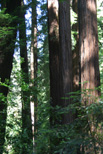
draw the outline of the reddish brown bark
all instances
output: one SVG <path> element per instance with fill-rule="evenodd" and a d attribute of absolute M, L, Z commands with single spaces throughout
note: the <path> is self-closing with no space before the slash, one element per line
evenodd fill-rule
<path fill-rule="evenodd" d="M 99 65 L 99 58 L 98 54 L 99 50 L 98 45 L 98 38 L 97 25 L 97 21 L 96 4 L 96 0 L 79 0 L 79 33 L 80 37 L 79 41 L 80 49 L 80 53 L 81 77 L 81 89 L 94 89 L 100 86 L 100 82 Z M 100 94 L 101 93 L 97 90 L 93 90 L 92 92 L 88 92 L 93 96 L 94 96 L 98 97 Z M 93 101 L 89 100 L 88 104 L 93 103 L 91 102 Z M 84 83 L 85 82 L 87 83 Z"/>
<path fill-rule="evenodd" d="M 48 15 L 49 35 L 49 41 L 50 69 L 50 90 L 51 100 L 51 104 L 54 108 L 55 110 L 56 105 L 60 106 L 62 108 L 72 103 L 70 97 L 69 99 L 70 94 L 68 93 L 72 92 L 72 60 L 71 41 L 71 36 L 70 17 L 70 2 L 69 0 L 65 1 L 59 3 L 59 8 L 58 5 L 58 1 L 56 0 L 48 0 Z M 61 119 L 54 117 L 54 119 L 52 119 L 53 114 L 54 112 L 51 113 L 50 122 L 52 127 L 55 126 L 57 125 L 55 124 L 68 124 L 73 121 L 73 116 L 71 112 L 67 113 L 62 115 Z M 53 140 L 51 136 L 51 140 L 52 144 L 56 144 L 54 145 L 57 146 L 61 143 L 62 137 L 61 139 L 56 136 L 53 138 L 56 138 Z M 51 146 L 51 153 L 53 153 L 53 150 Z M 68 101 L 67 99 L 64 98 L 67 97 L 68 97 Z M 58 13 L 59 11 L 59 15 Z"/>
<path fill-rule="evenodd" d="M 99 85 L 100 87 L 100 82 L 99 63 L 99 59 L 98 52 L 99 54 L 98 41 L 97 22 L 97 15 L 96 4 L 96 0 L 79 0 L 78 3 L 79 22 L 79 39 L 80 65 L 80 70 L 81 74 L 80 78 L 81 84 L 81 90 L 83 93 L 81 96 L 83 105 L 89 105 L 93 103 L 96 103 L 96 96 L 98 99 L 100 95 L 100 91 L 96 89 Z M 87 147 L 83 147 L 83 148 L 87 154 L 87 152 L 92 153 L 98 153 L 96 148 L 97 144 L 95 142 L 95 135 L 97 131 L 94 125 L 92 115 L 89 115 L 89 117 L 87 117 L 89 132 L 92 138 L 93 138 L 92 143 L 93 144 L 92 148 Z M 89 97 L 87 96 L 88 94 L 92 96 Z M 83 89 L 87 91 L 84 93 Z"/>
<path fill-rule="evenodd" d="M 65 107 L 70 104 L 72 103 L 70 98 L 69 98 L 70 94 L 68 93 L 72 92 L 72 82 L 73 84 L 72 77 L 72 59 L 71 42 L 71 34 L 70 17 L 70 1 L 68 0 L 59 3 L 59 24 L 60 30 L 59 28 L 60 36 L 60 52 L 59 56 L 60 68 L 60 91 L 60 101 L 61 105 Z M 72 122 L 73 118 L 73 116 L 70 111 L 70 113 L 66 114 L 63 115 L 63 119 L 62 123 L 66 123 L 65 124 Z M 68 97 L 69 99 L 62 99 L 62 97 Z"/>

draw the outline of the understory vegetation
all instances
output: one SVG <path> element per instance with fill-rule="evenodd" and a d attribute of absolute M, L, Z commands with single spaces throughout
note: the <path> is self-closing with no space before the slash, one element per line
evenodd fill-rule
<path fill-rule="evenodd" d="M 0 68 L 4 66 L 1 66 L 2 61 L 5 59 L 6 64 L 6 58 L 1 58 L 7 54 L 2 55 L 2 51 L 5 47 L 5 53 L 15 44 L 13 56 L 13 61 L 11 60 L 13 65 L 12 70 L 10 74 L 10 81 L 8 75 L 3 81 L 0 73 L 0 88 L 5 87 L 8 89 L 7 95 L 0 91 L 0 103 L 8 106 L 3 111 L 1 105 L 0 116 L 0 128 L 5 128 L 4 134 L 2 135 L 2 129 L 0 130 L 1 136 L 5 136 L 5 140 L 4 145 L 0 144 L 0 154 L 103 154 L 103 4 L 102 0 L 98 0 L 97 5 L 97 15 L 98 31 L 99 53 L 100 86 L 92 89 L 85 88 L 80 89 L 81 83 L 79 79 L 79 88 L 71 92 L 65 94 L 60 100 L 66 100 L 66 105 L 61 104 L 52 105 L 52 100 L 50 88 L 51 87 L 50 72 L 50 64 L 48 26 L 48 14 L 47 1 L 45 0 L 36 1 L 26 0 L 24 2 L 23 11 L 19 12 L 21 6 L 19 6 L 17 10 L 13 11 L 13 14 L 7 4 L 8 9 L 5 8 L 2 0 L 0 2 L 2 7 L 0 12 Z M 78 30 L 72 27 L 78 22 L 78 17 L 77 13 L 73 11 L 72 2 L 70 3 L 71 21 L 71 37 L 72 51 L 76 48 L 77 42 Z M 35 37 L 36 39 L 37 47 L 34 46 L 34 57 L 36 57 L 36 64 L 37 69 L 34 69 L 34 78 L 32 78 L 31 71 L 31 61 L 32 40 L 35 44 Z M 63 122 L 63 119 L 71 114 L 73 119 L 68 122 Z M 37 20 L 35 24 L 34 29 L 37 27 L 36 35 L 32 37 L 32 32 L 34 35 L 35 29 L 33 32 L 33 20 Z M 31 105 L 33 101 L 34 104 L 33 117 L 30 117 L 32 108 Z M 33 6 L 35 6 L 36 14 L 34 18 L 32 14 Z M 25 49 L 27 52 L 27 68 L 25 61 L 26 54 L 23 55 Z M 94 96 L 95 91 L 99 91 L 101 93 L 98 98 L 98 96 Z M 6 125 L 4 120 L 3 122 L 3 117 L 6 112 Z M 22 30 L 21 26 L 23 26 L 25 33 Z M 23 21 L 23 16 L 25 20 L 21 23 L 20 19 Z M 51 39 L 55 42 L 55 37 Z M 8 42 L 12 39 L 13 38 L 13 42 Z M 4 70 L 4 75 L 6 74 L 6 70 Z M 70 99 L 72 103 L 68 103 Z M 26 74 L 26 69 L 29 71 Z M 89 81 L 85 81 L 84 85 L 86 83 Z M 62 86 L 58 88 L 63 89 Z M 2 139 L 4 139 L 0 138 L 0 143 Z M 25 42 L 26 44 L 26 50 L 25 47 Z M 13 37 L 15 35 L 15 40 Z M 9 67 L 7 63 L 7 68 Z M 32 3 L 34 4 L 32 7 Z M 62 3 L 63 1 L 59 2 Z"/>

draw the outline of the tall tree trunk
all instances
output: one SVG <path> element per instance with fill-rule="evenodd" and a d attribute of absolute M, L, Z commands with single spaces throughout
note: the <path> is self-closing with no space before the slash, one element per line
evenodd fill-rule
<path fill-rule="evenodd" d="M 59 25 L 58 8 L 58 0 L 48 0 L 48 20 L 49 36 L 49 52 L 50 68 L 50 93 L 51 101 L 51 105 L 55 107 L 57 105 L 59 105 L 59 81 L 58 83 L 59 79 Z"/>
<path fill-rule="evenodd" d="M 70 94 L 68 93 L 72 92 L 72 82 L 73 84 L 72 75 L 72 59 L 71 42 L 71 35 L 70 18 L 70 0 L 68 0 L 59 3 L 59 22 L 60 30 L 59 28 L 60 34 L 60 52 L 59 56 L 60 68 L 60 99 L 61 97 L 60 101 L 61 105 L 65 107 L 70 104 L 72 103 L 70 98 Z M 70 113 L 64 114 L 63 117 L 62 123 L 65 124 L 67 124 L 73 121 L 73 116 L 71 112 Z M 65 99 L 65 97 L 68 97 L 69 99 Z M 64 97 L 64 99 L 61 98 Z"/>
<path fill-rule="evenodd" d="M 31 69 L 31 88 L 33 92 L 35 94 L 31 94 L 31 100 L 30 104 L 31 108 L 31 113 L 32 127 L 33 143 L 33 152 L 35 152 L 35 134 L 37 131 L 37 126 L 36 128 L 37 120 L 37 91 L 35 91 L 32 89 L 37 89 L 34 87 L 37 87 L 36 79 L 37 77 L 37 17 L 36 8 L 37 2 L 36 0 L 32 0 L 32 27 L 31 42 L 31 65 L 30 63 L 31 67 L 30 65 Z"/>
<path fill-rule="evenodd" d="M 100 84 L 100 80 L 99 65 L 99 58 L 98 54 L 99 50 L 98 45 L 98 40 L 97 23 L 97 19 L 96 4 L 96 0 L 79 0 L 78 4 L 79 8 L 78 7 L 79 19 L 79 33 L 80 37 L 79 39 L 80 53 L 81 77 L 81 89 L 93 89 L 97 88 Z M 97 96 L 97 98 L 100 94 L 101 93 L 97 90 L 93 90 L 91 93 L 92 96 Z M 91 104 L 92 102 L 92 100 L 88 100 L 90 101 L 87 103 Z M 84 101 L 86 101 L 85 99 Z"/>
<path fill-rule="evenodd" d="M 23 143 L 22 144 L 22 154 L 30 152 L 28 151 L 31 147 L 32 139 L 32 132 L 31 123 L 30 106 L 29 91 L 24 88 L 23 90 L 23 87 L 21 91 L 22 93 L 22 135 L 23 133 L 22 139 Z M 23 0 L 21 0 L 20 18 L 19 23 L 19 30 L 20 46 L 20 55 L 22 59 L 21 60 L 22 79 L 22 80 L 25 84 L 29 84 L 28 69 L 28 64 L 27 51 L 26 36 L 26 32 L 25 15 L 25 11 L 24 7 Z"/>
<path fill-rule="evenodd" d="M 94 88 L 98 88 L 96 87 L 100 86 L 100 82 L 99 63 L 99 58 L 98 54 L 99 50 L 98 45 L 98 41 L 97 22 L 97 15 L 96 4 L 96 0 L 79 0 L 78 2 L 78 6 L 79 24 L 79 35 L 80 35 L 79 39 L 80 65 L 80 70 L 81 74 L 80 78 L 81 84 L 81 91 L 83 92 L 82 97 L 82 103 L 85 105 L 89 105 L 96 102 L 96 96 L 98 99 L 100 95 L 100 91 L 97 89 Z M 94 136 L 96 132 L 96 128 L 94 126 L 93 122 L 90 120 L 92 115 L 89 116 L 91 117 L 87 117 L 88 124 L 90 131 L 89 129 L 92 139 L 93 137 L 93 147 L 89 149 L 88 147 L 83 147 L 86 151 L 84 152 L 94 153 L 96 154 L 97 152 L 96 148 L 97 144 L 95 143 Z M 87 93 L 88 94 L 92 96 L 89 99 L 88 95 L 86 98 Z M 86 90 L 86 96 L 85 94 L 82 90 Z M 89 92 L 88 90 L 89 88 Z"/>
<path fill-rule="evenodd" d="M 0 40 L 0 78 L 2 83 L 5 83 L 6 79 L 9 81 L 10 80 L 10 76 L 12 68 L 13 56 L 15 46 L 16 32 L 17 31 L 16 28 L 17 24 L 16 21 L 13 20 L 9 25 L 9 27 L 12 27 L 15 28 L 11 30 L 11 34 L 7 34 L 6 37 L 1 37 Z M 3 85 L 0 85 L 0 152 L 1 154 L 3 153 L 3 149 L 5 141 L 5 130 L 6 126 L 7 110 L 7 97 L 6 99 L 8 92 L 8 87 Z M 8 5 L 8 1 L 1 1 L 1 6 L 3 10 L 4 7 L 8 9 L 6 9 L 6 13 L 11 14 L 9 15 L 15 16 L 16 14 L 14 12 L 15 10 L 18 6 L 18 4 L 16 0 L 13 4 L 12 1 L 13 0 L 10 0 L 11 5 Z M 6 25 L 2 25 L 2 22 L 0 26 L 3 27 L 1 28 L 6 27 L 7 29 Z M 7 24 L 8 26 L 8 23 L 4 23 Z M 2 98 L 5 97 L 5 99 Z M 8 83 L 9 85 L 9 82 Z"/>
<path fill-rule="evenodd" d="M 67 96 L 67 93 L 72 92 L 72 60 L 71 41 L 71 37 L 70 18 L 70 1 L 68 0 L 69 1 L 60 2 L 59 5 L 57 0 L 48 0 L 48 16 L 49 36 L 49 41 L 50 69 L 50 88 L 51 104 L 53 107 L 57 107 L 55 106 L 58 105 L 62 107 L 66 107 L 69 104 L 71 104 L 71 99 L 69 99 L 68 101 L 64 98 L 63 100 L 62 97 L 67 97 L 71 96 L 68 94 Z M 62 118 L 62 122 L 60 122 L 60 119 L 52 119 L 52 115 L 50 118 L 51 118 L 50 123 L 51 121 L 51 126 L 56 126 L 56 124 L 66 124 L 72 122 L 73 118 L 72 114 L 70 113 L 66 113 L 68 114 L 63 114 Z M 56 138 L 54 139 L 58 141 L 53 141 L 51 138 L 51 142 L 53 142 L 59 145 L 60 141 L 61 140 Z M 51 147 L 51 153 L 53 152 Z M 54 112 L 50 113 L 53 114 L 53 113 Z M 58 13 L 59 11 L 59 15 Z M 59 35 L 60 33 L 60 37 Z"/>
<path fill-rule="evenodd" d="M 58 0 L 48 0 L 48 21 L 49 37 L 49 61 L 50 77 L 50 90 L 51 104 L 51 108 L 52 106 L 50 113 L 50 125 L 52 129 L 59 121 L 59 119 L 55 118 L 53 118 L 57 116 L 55 116 L 53 117 L 53 113 L 55 113 L 54 111 L 56 106 L 60 104 L 59 102 L 60 98 L 59 91 L 60 90 L 59 87 L 59 24 L 58 7 Z M 50 136 L 50 145 L 52 145 L 56 143 L 57 145 L 57 140 L 58 140 L 56 136 L 54 137 Z M 51 154 L 53 153 L 54 149 L 55 148 L 51 146 L 50 148 L 51 152 Z M 56 146 L 55 144 L 54 146 Z"/>

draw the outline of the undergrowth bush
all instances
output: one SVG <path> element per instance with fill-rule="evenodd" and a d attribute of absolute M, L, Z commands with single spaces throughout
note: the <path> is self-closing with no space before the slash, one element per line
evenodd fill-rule
<path fill-rule="evenodd" d="M 99 152 L 103 153 L 103 140 L 102 142 L 103 136 L 103 131 L 102 133 L 103 125 L 103 105 L 102 98 L 98 99 L 96 98 L 92 98 L 92 95 L 86 93 L 86 90 L 84 90 L 84 93 L 82 92 L 84 98 L 80 97 L 81 96 L 81 92 L 79 91 L 71 94 L 73 104 L 71 104 L 64 108 L 62 108 L 59 106 L 49 108 L 47 115 L 48 113 L 49 115 L 51 110 L 52 112 L 52 118 L 57 119 L 59 119 L 57 124 L 53 125 L 48 125 L 48 127 L 41 128 L 38 132 L 37 137 L 37 154 L 41 154 L 50 153 L 52 148 L 52 154 L 79 154 L 89 154 L 87 153 L 94 154 L 98 154 Z M 68 112 L 71 111 L 74 116 L 74 121 L 68 124 L 60 124 L 60 123 L 62 119 L 62 115 Z M 86 99 L 87 103 L 83 103 L 82 101 L 85 97 Z M 89 104 L 88 100 L 93 100 L 92 104 Z"/>

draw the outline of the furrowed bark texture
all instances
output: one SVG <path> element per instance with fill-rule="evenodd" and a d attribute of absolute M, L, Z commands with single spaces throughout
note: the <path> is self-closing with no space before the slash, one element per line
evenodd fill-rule
<path fill-rule="evenodd" d="M 99 100 L 100 92 L 98 89 L 94 89 L 97 88 L 99 85 L 100 87 L 100 82 L 99 63 L 99 58 L 98 54 L 99 50 L 98 45 L 98 41 L 97 22 L 97 15 L 96 4 L 96 0 L 79 0 L 78 2 L 78 6 L 79 24 L 79 37 L 80 63 L 80 70 L 81 74 L 80 78 L 81 84 L 81 92 L 83 92 L 83 94 L 81 96 L 82 100 L 82 104 L 88 106 L 86 105 L 91 105 L 92 103 L 96 103 L 96 96 Z M 83 146 L 82 151 L 83 149 L 84 153 L 88 153 L 88 152 L 92 154 L 100 152 L 98 148 L 95 148 L 99 145 L 95 142 L 95 135 L 97 132 L 93 122 L 93 118 L 92 115 L 89 115 L 89 117 L 87 117 L 88 126 L 88 130 L 93 140 L 92 139 L 92 144 L 93 144 L 91 148 L 87 146 Z M 92 96 L 88 97 L 88 94 Z M 86 90 L 86 92 L 82 91 L 85 90 Z"/>
<path fill-rule="evenodd" d="M 79 22 L 79 33 L 80 37 L 79 41 L 80 51 L 80 62 L 81 68 L 80 66 L 81 72 L 81 89 L 93 89 L 98 87 L 99 85 L 100 87 L 100 80 L 99 65 L 99 61 L 98 50 L 99 52 L 98 44 L 98 40 L 97 23 L 96 5 L 96 0 L 79 0 L 78 4 Z M 89 93 L 91 93 L 91 95 L 99 97 L 100 93 L 98 90 L 93 90 L 93 91 Z M 91 104 L 92 102 L 90 99 L 88 103 Z"/>
<path fill-rule="evenodd" d="M 68 0 L 59 3 L 59 22 L 60 30 L 59 28 L 60 40 L 60 52 L 59 56 L 60 60 L 60 102 L 63 107 L 65 107 L 70 104 L 72 103 L 70 98 L 69 98 L 70 94 L 68 93 L 72 92 L 72 59 L 71 42 L 71 35 L 70 18 L 70 1 Z M 62 115 L 64 116 L 63 117 L 62 123 L 65 124 L 72 122 L 73 118 L 73 116 L 71 112 L 67 114 Z M 62 99 L 62 97 L 68 97 L 69 99 Z"/>

